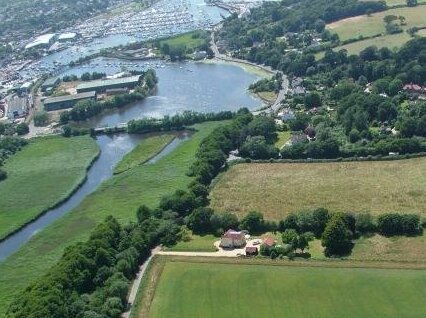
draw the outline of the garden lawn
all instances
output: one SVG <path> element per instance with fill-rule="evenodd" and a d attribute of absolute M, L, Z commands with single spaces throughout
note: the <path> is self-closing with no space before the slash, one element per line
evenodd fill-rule
<path fill-rule="evenodd" d="M 382 12 L 375 13 L 370 16 L 365 15 L 353 17 L 337 21 L 327 25 L 327 29 L 331 32 L 339 35 L 340 40 L 355 39 L 362 35 L 363 37 L 379 34 L 385 34 L 385 25 L 383 18 L 388 15 L 402 16 L 406 18 L 406 25 L 401 27 L 404 31 L 415 26 L 418 27 L 426 26 L 426 22 L 424 18 L 426 15 L 426 6 L 421 5 L 416 7 L 407 7 L 387 10 Z"/>
<path fill-rule="evenodd" d="M 174 151 L 154 164 L 137 166 L 130 170 L 115 176 L 103 183 L 95 192 L 90 195 L 75 209 L 45 229 L 38 233 L 16 253 L 0 264 L 0 318 L 4 317 L 5 312 L 14 295 L 30 284 L 36 278 L 46 273 L 47 269 L 55 263 L 63 253 L 64 248 L 75 242 L 86 240 L 94 226 L 104 220 L 106 216 L 113 215 L 123 224 L 136 219 L 136 210 L 140 205 L 145 204 L 151 207 L 156 207 L 161 197 L 178 189 L 185 189 L 191 180 L 186 174 L 190 165 L 195 160 L 194 156 L 200 142 L 215 128 L 228 121 L 212 122 L 195 125 L 199 132 L 193 134 L 191 138 L 182 142 Z"/>
<path fill-rule="evenodd" d="M 278 139 L 275 143 L 275 146 L 279 148 L 280 149 L 289 141 L 291 136 L 291 132 L 289 131 L 279 131 L 278 134 Z"/>
<path fill-rule="evenodd" d="M 42 213 L 65 199 L 84 181 L 88 167 L 98 154 L 99 149 L 95 141 L 87 136 L 68 138 L 56 136 L 52 137 L 36 138 L 31 140 L 28 145 L 7 160 L 4 169 L 8 174 L 8 178 L 0 183 L 0 238 L 5 237 Z"/>
<path fill-rule="evenodd" d="M 334 212 L 338 211 L 349 212 L 370 212 L 374 215 L 389 212 L 397 212 L 416 213 L 426 217 L 426 157 L 413 159 L 388 161 L 362 162 L 307 163 L 291 163 L 239 164 L 231 167 L 227 172 L 221 174 L 210 195 L 211 201 L 211 207 L 218 211 L 232 211 L 242 218 L 247 212 L 255 210 L 263 213 L 267 219 L 280 220 L 291 212 L 295 212 L 305 209 L 324 207 Z"/>
<path fill-rule="evenodd" d="M 198 37 L 192 37 L 198 34 L 202 35 L 203 31 L 194 31 L 177 36 L 169 38 L 162 40 L 160 40 L 160 46 L 164 44 L 168 44 L 171 48 L 172 47 L 186 46 L 187 49 L 193 49 L 198 47 L 204 43 L 204 38 L 203 40 L 202 36 Z"/>
<path fill-rule="evenodd" d="M 164 247 L 163 250 L 168 251 L 181 251 L 202 252 L 212 252 L 216 251 L 214 244 L 214 242 L 219 240 L 220 238 L 214 236 L 210 234 L 201 236 L 192 234 L 190 240 L 185 242 L 186 241 L 179 241 L 175 246 L 169 247 Z"/>
<path fill-rule="evenodd" d="M 159 280 L 149 312 L 149 318 L 175 317 L 173 318 L 210 317 L 278 317 L 328 317 L 366 317 L 426 317 L 426 305 L 423 298 L 426 293 L 426 270 L 408 270 L 312 267 L 290 267 L 284 266 L 219 264 L 178 262 L 166 262 Z"/>
<path fill-rule="evenodd" d="M 144 163 L 160 152 L 165 147 L 176 137 L 175 135 L 170 133 L 171 134 L 166 134 L 156 135 L 146 139 L 143 139 L 141 143 L 132 151 L 125 156 L 114 169 L 114 174 L 118 174 L 126 171 Z"/>

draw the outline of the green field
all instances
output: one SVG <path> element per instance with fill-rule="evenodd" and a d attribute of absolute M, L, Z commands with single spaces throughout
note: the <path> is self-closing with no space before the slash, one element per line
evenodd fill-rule
<path fill-rule="evenodd" d="M 224 264 L 195 263 L 174 261 L 166 263 L 159 279 L 148 316 L 152 318 L 163 317 L 206 317 L 316 317 L 426 317 L 426 305 L 423 298 L 426 293 L 426 270 L 409 270 L 346 268 L 306 267 L 270 266 L 266 265 Z"/>
<path fill-rule="evenodd" d="M 402 16 L 406 18 L 406 25 L 402 27 L 404 31 L 415 26 L 419 27 L 422 26 L 426 26 L 425 15 L 426 17 L 426 6 L 422 5 L 415 7 L 409 7 L 393 9 L 373 14 L 369 17 L 366 15 L 349 18 L 338 21 L 327 25 L 328 30 L 339 35 L 340 40 L 344 40 L 358 38 L 360 35 L 365 36 L 370 36 L 378 34 L 385 34 L 385 25 L 383 18 L 388 15 Z"/>
<path fill-rule="evenodd" d="M 262 212 L 266 218 L 277 220 L 281 219 L 289 213 L 311 208 L 324 207 L 332 211 L 355 212 L 370 212 L 375 215 L 387 212 L 398 212 L 417 213 L 426 217 L 426 157 L 406 160 L 366 162 L 312 163 L 287 164 L 283 163 L 263 164 L 240 164 L 233 166 L 225 173 L 221 175 L 211 192 L 211 207 L 218 211 L 230 211 L 242 216 L 249 211 L 256 210 Z"/>
<path fill-rule="evenodd" d="M 392 35 L 386 35 L 371 39 L 367 39 L 362 41 L 359 41 L 334 48 L 334 51 L 338 51 L 342 49 L 346 49 L 349 55 L 352 54 L 359 54 L 363 50 L 368 47 L 372 46 L 376 46 L 378 48 L 387 47 L 392 50 L 393 49 L 397 49 L 401 47 L 407 42 L 412 39 L 406 32 Z"/>
<path fill-rule="evenodd" d="M 118 174 L 124 172 L 144 163 L 157 154 L 175 138 L 175 134 L 160 134 L 162 135 L 155 136 L 145 139 L 131 152 L 126 155 L 119 163 L 114 170 L 114 174 Z"/>
<path fill-rule="evenodd" d="M 178 36 L 169 38 L 162 40 L 159 41 L 160 45 L 167 44 L 171 47 L 186 46 L 187 49 L 193 49 L 198 47 L 204 43 L 204 39 L 201 37 L 192 37 L 195 35 L 204 33 L 201 31 L 194 31 L 192 32 L 186 33 Z"/>
<path fill-rule="evenodd" d="M 0 239 L 20 227 L 51 207 L 68 197 L 72 192 L 84 179 L 86 175 L 86 170 L 99 152 L 96 142 L 88 136 L 65 138 L 56 136 L 34 139 L 19 152 L 7 160 L 4 168 L 8 173 L 8 178 L 0 184 Z"/>
<path fill-rule="evenodd" d="M 275 146 L 281 149 L 290 139 L 291 137 L 291 132 L 289 131 L 281 131 L 279 132 L 278 133 L 278 138 L 276 142 L 275 141 Z"/>
<path fill-rule="evenodd" d="M 221 125 L 227 121 L 198 124 L 194 126 L 200 131 L 194 134 L 191 138 L 182 142 L 177 149 L 154 164 L 138 166 L 128 171 L 115 176 L 101 185 L 95 192 L 90 195 L 75 209 L 42 231 L 33 236 L 31 240 L 16 253 L 0 264 L 0 317 L 2 317 L 14 295 L 27 286 L 32 280 L 41 275 L 58 260 L 67 245 L 87 239 L 91 230 L 108 215 L 113 215 L 121 222 L 125 223 L 135 219 L 137 208 L 142 204 L 146 204 L 151 207 L 157 206 L 161 197 L 178 189 L 184 189 L 191 180 L 186 174 L 200 142 L 217 126 Z"/>

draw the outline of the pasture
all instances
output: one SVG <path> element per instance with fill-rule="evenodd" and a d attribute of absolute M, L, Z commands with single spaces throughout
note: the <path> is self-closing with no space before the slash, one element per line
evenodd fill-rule
<path fill-rule="evenodd" d="M 149 313 L 143 317 L 155 318 L 160 317 L 207 317 L 328 317 L 417 317 L 425 317 L 426 307 L 423 296 L 426 292 L 426 270 L 357 268 L 332 268 L 328 267 L 278 266 L 287 264 L 281 261 L 248 264 L 244 261 L 232 263 L 227 261 L 214 260 L 214 266 L 210 263 L 173 260 L 165 262 L 161 271 L 151 271 L 160 276 L 152 279 L 156 281 L 155 291 L 149 290 L 152 295 L 152 300 L 137 303 L 137 312 L 142 314 L 141 305 L 149 305 Z M 140 295 L 144 294 L 142 289 Z"/>
<path fill-rule="evenodd" d="M 387 212 L 397 212 L 416 213 L 426 217 L 426 157 L 406 160 L 390 161 L 362 162 L 305 163 L 240 164 L 233 166 L 226 172 L 221 175 L 211 192 L 211 207 L 218 211 L 228 211 L 236 213 L 240 217 L 244 216 L 247 212 L 255 210 L 263 213 L 266 219 L 279 220 L 285 217 L 289 213 L 311 208 L 324 207 L 331 211 L 356 212 L 369 212 L 375 215 Z"/>
<path fill-rule="evenodd" d="M 228 122 L 224 121 L 221 122 L 209 122 L 193 126 L 200 131 L 193 134 L 191 138 L 182 142 L 174 151 L 153 164 L 147 165 L 139 165 L 106 181 L 94 192 L 87 197 L 79 206 L 69 213 L 32 237 L 30 241 L 17 252 L 0 264 L 0 317 L 3 317 L 8 305 L 15 295 L 28 285 L 34 279 L 45 273 L 61 256 L 65 248 L 71 244 L 87 239 L 92 229 L 108 215 L 112 215 L 124 224 L 136 219 L 136 210 L 140 205 L 145 204 L 151 207 L 156 207 L 161 197 L 178 189 L 185 189 L 191 180 L 186 174 L 191 164 L 194 160 L 194 156 L 199 144 L 214 128 Z"/>
<path fill-rule="evenodd" d="M 426 26 L 426 22 L 424 18 L 426 14 L 426 6 L 423 5 L 415 7 L 407 7 L 387 10 L 382 12 L 375 13 L 370 16 L 365 15 L 353 17 L 337 21 L 327 25 L 327 29 L 331 32 L 339 35 L 340 40 L 344 40 L 357 38 L 362 35 L 363 37 L 379 34 L 385 34 L 385 25 L 383 18 L 388 15 L 403 16 L 406 20 L 406 25 L 401 27 L 404 31 L 412 27 L 417 26 L 417 27 Z"/>
<path fill-rule="evenodd" d="M 4 168 L 8 174 L 8 178 L 0 183 L 0 238 L 12 232 L 50 208 L 67 198 L 85 178 L 87 169 L 99 152 L 98 146 L 94 140 L 87 136 L 68 138 L 56 136 L 52 137 L 36 138 L 30 141 L 28 145 L 7 160 Z"/>

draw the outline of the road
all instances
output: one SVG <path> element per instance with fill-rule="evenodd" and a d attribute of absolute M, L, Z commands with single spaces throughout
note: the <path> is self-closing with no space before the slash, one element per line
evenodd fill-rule
<path fill-rule="evenodd" d="M 146 272 L 146 270 L 153 257 L 160 252 L 160 248 L 158 245 L 157 247 L 151 250 L 151 256 L 141 265 L 138 274 L 137 272 L 137 276 L 132 285 L 131 290 L 128 296 L 127 302 L 130 304 L 129 309 L 129 310 L 122 314 L 121 318 L 129 318 L 133 307 L 134 302 L 136 298 L 139 287 L 143 277 Z"/>
<path fill-rule="evenodd" d="M 282 83 L 281 88 L 278 94 L 277 98 L 274 103 L 264 110 L 254 112 L 255 115 L 259 114 L 263 112 L 277 113 L 281 107 L 281 104 L 284 100 L 289 88 L 289 82 L 287 76 L 280 71 L 273 70 L 271 67 L 263 65 L 256 64 L 246 60 L 234 58 L 220 53 L 216 44 L 215 37 L 215 30 L 213 30 L 211 34 L 211 38 L 210 42 L 211 48 L 214 54 L 216 59 L 225 61 L 238 63 L 253 66 L 261 69 L 272 74 L 280 73 L 282 76 Z M 220 29 L 222 25 L 218 24 L 215 29 Z"/>

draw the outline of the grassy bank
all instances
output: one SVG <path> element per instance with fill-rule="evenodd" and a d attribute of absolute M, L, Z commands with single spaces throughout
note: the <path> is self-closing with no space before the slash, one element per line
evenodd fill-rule
<path fill-rule="evenodd" d="M 154 293 L 148 317 L 229 317 L 234 316 L 245 317 L 376 317 L 379 312 L 381 317 L 423 317 L 426 313 L 426 307 L 423 303 L 423 295 L 426 291 L 426 271 L 407 270 L 360 268 L 296 267 L 240 264 L 221 264 L 197 263 L 173 261 L 166 262 L 162 271 L 158 271 L 159 281 Z"/>
<path fill-rule="evenodd" d="M 324 207 L 334 211 L 359 212 L 366 211 L 377 214 L 394 211 L 398 212 L 417 213 L 425 217 L 426 191 L 426 157 L 406 160 L 373 162 L 318 163 L 312 164 L 241 164 L 231 167 L 229 171 L 221 175 L 211 193 L 211 206 L 218 211 L 232 211 L 242 216 L 249 211 L 256 210 L 264 213 L 266 218 L 278 220 L 284 218 L 288 213 L 310 208 Z"/>
<path fill-rule="evenodd" d="M 65 138 L 56 136 L 54 137 L 37 138 L 30 141 L 29 145 L 8 160 L 4 167 L 8 174 L 8 178 L 0 184 L 0 238 L 14 231 L 40 214 L 67 198 L 85 178 L 87 169 L 99 152 L 96 142 L 88 136 Z"/>
<path fill-rule="evenodd" d="M 114 174 L 122 173 L 144 163 L 157 154 L 165 147 L 175 138 L 175 134 L 169 133 L 171 134 L 163 134 L 144 139 L 142 141 L 134 150 L 126 155 L 119 163 L 114 170 Z"/>
<path fill-rule="evenodd" d="M 200 142 L 216 127 L 225 122 L 213 122 L 194 126 L 200 130 L 189 139 L 181 143 L 177 149 L 154 164 L 137 166 L 130 170 L 115 176 L 105 182 L 93 193 L 86 198 L 77 208 L 36 235 L 16 253 L 0 264 L 0 317 L 3 317 L 8 305 L 16 293 L 23 289 L 35 278 L 45 273 L 48 268 L 57 261 L 67 245 L 86 239 L 95 225 L 100 222 L 108 215 L 113 215 L 121 222 L 125 223 L 136 218 L 136 210 L 142 203 L 154 207 L 158 204 L 161 197 L 172 192 L 177 189 L 186 187 L 191 179 L 186 174 Z"/>

